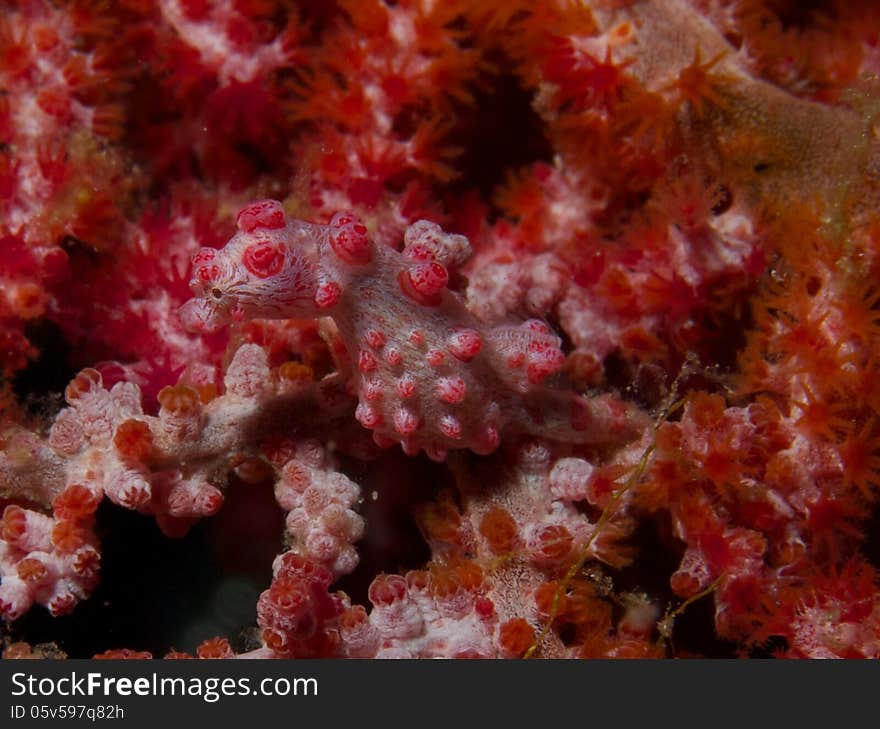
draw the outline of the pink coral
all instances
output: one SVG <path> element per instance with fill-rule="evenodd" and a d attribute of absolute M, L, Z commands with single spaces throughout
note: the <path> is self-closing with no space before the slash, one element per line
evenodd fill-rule
<path fill-rule="evenodd" d="M 9 595 L 1 606 L 6 617 L 17 617 L 36 599 L 50 605 L 77 559 L 84 541 L 94 558 L 78 589 L 66 589 L 64 612 L 90 592 L 97 574 L 97 542 L 89 530 L 90 522 L 79 524 L 79 517 L 66 515 L 73 494 L 90 507 L 82 516 L 90 517 L 104 497 L 121 507 L 154 515 L 162 531 L 171 536 L 182 536 L 196 520 L 217 513 L 224 500 L 215 471 L 219 463 L 244 469 L 231 455 L 248 440 L 251 429 L 267 429 L 272 423 L 260 422 L 260 413 L 269 402 L 294 404 L 301 398 L 317 398 L 329 414 L 347 406 L 349 401 L 335 391 L 332 379 L 321 386 L 304 382 L 293 388 L 283 380 L 273 384 L 264 351 L 256 345 L 243 345 L 226 371 L 225 394 L 204 405 L 195 389 L 182 384 L 159 392 L 160 409 L 156 417 L 143 413 L 140 389 L 132 383 L 117 383 L 107 390 L 98 371 L 86 368 L 66 388 L 67 407 L 59 413 L 45 440 L 22 430 L 9 430 L 5 436 L 6 449 L 0 455 L 0 476 L 4 483 L 16 483 L 19 494 L 38 504 L 54 505 L 54 519 L 16 506 L 7 506 L 8 527 L 4 533 L 4 589 Z M 303 498 L 314 493 L 306 507 L 318 510 L 322 526 L 304 530 L 291 527 L 292 537 L 302 541 L 308 554 L 335 567 L 336 573 L 351 571 L 358 559 L 349 545 L 359 537 L 363 526 L 351 508 L 358 496 L 357 487 L 341 475 L 317 468 L 325 466 L 321 449 L 304 443 L 290 454 L 304 459 L 310 473 Z M 60 562 L 37 586 L 41 588 L 27 599 L 23 585 L 11 580 L 22 559 L 32 559 L 34 550 L 55 554 L 48 537 L 75 527 L 76 539 L 55 560 Z M 279 502 L 293 513 L 301 503 L 280 482 Z M 297 462 L 291 460 L 286 472 L 290 479 Z"/>
<path fill-rule="evenodd" d="M 25 613 L 33 603 L 44 605 L 54 617 L 71 612 L 78 601 L 88 596 L 97 584 L 100 557 L 91 528 L 91 518 L 98 502 L 85 486 L 74 485 L 67 488 L 55 501 L 55 515 L 51 517 L 12 505 L 5 507 L 2 518 L 0 549 L 0 612 L 6 619 L 15 619 Z"/>
<path fill-rule="evenodd" d="M 877 657 L 876 517 L 880 467 L 878 84 L 878 17 L 867 2 L 809 4 L 757 0 L 483 1 L 343 0 L 332 2 L 154 0 L 108 3 L 23 0 L 0 9 L 0 609 L 9 657 L 45 653 L 25 646 L 42 611 L 57 616 L 58 644 L 75 655 L 199 657 L 636 657 L 692 654 Z M 208 627 L 209 613 L 163 621 L 136 619 L 144 604 L 119 602 L 127 584 L 151 595 L 150 609 L 172 608 L 171 577 L 192 568 L 205 601 L 217 580 L 247 577 L 247 596 L 217 601 L 238 617 Z M 114 646 L 81 626 L 112 622 L 126 630 Z M 173 571 L 158 555 L 173 550 Z"/>

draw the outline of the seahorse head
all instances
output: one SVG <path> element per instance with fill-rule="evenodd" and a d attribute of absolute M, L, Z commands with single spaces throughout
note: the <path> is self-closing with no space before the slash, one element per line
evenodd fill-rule
<path fill-rule="evenodd" d="M 288 221 L 278 201 L 263 201 L 247 206 L 238 216 L 238 233 L 221 249 L 203 248 L 193 256 L 190 288 L 195 296 L 178 311 L 185 328 L 195 331 L 214 332 L 231 322 L 257 318 L 289 318 L 313 315 L 317 285 L 314 249 L 308 235 L 308 224 Z"/>

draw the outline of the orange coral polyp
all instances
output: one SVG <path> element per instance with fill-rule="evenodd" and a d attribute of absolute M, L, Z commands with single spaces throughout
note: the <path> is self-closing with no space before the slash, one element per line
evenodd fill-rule
<path fill-rule="evenodd" d="M 513 618 L 502 624 L 499 629 L 499 644 L 502 651 L 507 657 L 522 657 L 535 640 L 535 629 L 523 618 Z"/>
<path fill-rule="evenodd" d="M 72 404 L 91 390 L 101 385 L 102 381 L 100 373 L 96 370 L 92 368 L 86 368 L 76 375 L 72 381 L 67 386 L 65 390 L 65 398 L 68 403 Z"/>
<path fill-rule="evenodd" d="M 201 401 L 197 392 L 192 388 L 183 384 L 165 387 L 159 393 L 157 397 L 162 408 L 177 415 L 192 415 L 200 412 Z"/>
<path fill-rule="evenodd" d="M 129 419 L 120 424 L 117 428 L 113 438 L 114 445 L 121 456 L 137 461 L 143 461 L 150 455 L 153 449 L 153 436 L 148 424 L 141 420 Z"/>
<path fill-rule="evenodd" d="M 67 615 L 97 587 L 100 537 L 119 526 L 119 507 L 153 519 L 163 534 L 176 537 L 229 503 L 210 528 L 238 544 L 240 518 L 284 530 L 285 552 L 271 564 L 274 577 L 257 601 L 255 657 L 673 657 L 689 650 L 747 656 L 768 650 L 787 657 L 879 657 L 880 580 L 870 560 L 880 479 L 880 229 L 877 210 L 878 15 L 867 2 L 798 3 L 769 0 L 434 1 L 346 0 L 315 2 L 173 0 L 112 3 L 3 2 L 0 17 L 0 465 L 0 618 L 13 622 L 32 609 Z M 673 622 L 694 609 L 713 623 L 702 645 L 679 639 Z M 54 417 L 51 369 L 81 365 Z M 201 658 L 232 657 L 233 646 L 222 636 L 187 650 Z M 263 512 L 261 494 L 278 502 L 284 517 Z M 354 595 L 329 591 L 346 574 Z M 177 317 L 189 284 L 198 300 Z M 147 607 L 167 598 L 156 580 Z M 400 564 L 416 568 L 399 575 L 376 572 Z M 147 657 L 123 648 L 102 657 Z M 376 493 L 364 501 L 356 479 Z"/>
<path fill-rule="evenodd" d="M 512 550 L 518 538 L 518 529 L 515 521 L 508 511 L 499 506 L 493 506 L 482 517 L 479 528 L 480 532 L 487 540 L 492 551 L 497 554 L 502 554 Z"/>

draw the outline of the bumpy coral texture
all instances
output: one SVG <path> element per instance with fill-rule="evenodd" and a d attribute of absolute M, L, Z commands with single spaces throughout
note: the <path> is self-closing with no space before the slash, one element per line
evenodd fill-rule
<path fill-rule="evenodd" d="M 803 4 L 784 0 L 454 1 L 125 0 L 119 3 L 0 1 L 0 631 L 5 657 L 379 657 L 540 658 L 735 656 L 880 658 L 877 510 L 880 481 L 880 220 L 880 18 L 867 0 Z M 176 599 L 171 577 L 191 568 L 197 594 L 243 589 L 244 612 L 225 597 L 169 626 L 145 615 Z M 150 605 L 125 600 L 138 589 L 151 595 Z"/>
<path fill-rule="evenodd" d="M 497 449 L 504 430 L 530 431 L 561 439 L 586 442 L 623 440 L 636 434 L 640 420 L 622 405 L 553 393 L 540 387 L 547 377 L 561 371 L 564 359 L 559 340 L 544 322 L 533 319 L 517 325 L 482 326 L 458 297 L 447 289 L 450 269 L 463 263 L 471 253 L 466 237 L 444 233 L 437 225 L 421 219 L 406 229 L 402 253 L 373 244 L 362 221 L 347 213 L 337 213 L 326 227 L 286 219 L 280 202 L 271 200 L 251 204 L 237 215 L 239 232 L 220 252 L 205 248 L 194 256 L 194 276 L 191 286 L 198 297 L 182 307 L 181 318 L 193 328 L 209 331 L 230 320 L 329 316 L 336 323 L 345 355 L 341 368 L 355 372 L 351 385 L 360 399 L 354 417 L 373 434 L 379 447 L 398 441 L 409 456 L 423 448 L 432 459 L 443 460 L 450 448 L 465 448 L 484 455 Z"/>

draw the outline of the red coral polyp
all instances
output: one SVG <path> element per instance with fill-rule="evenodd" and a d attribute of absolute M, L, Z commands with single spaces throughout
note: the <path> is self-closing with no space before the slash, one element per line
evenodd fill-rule
<path fill-rule="evenodd" d="M 55 499 L 53 503 L 53 511 L 55 516 L 62 520 L 77 521 L 91 517 L 97 509 L 100 500 L 93 490 L 82 484 L 72 484 L 66 488 Z"/>

